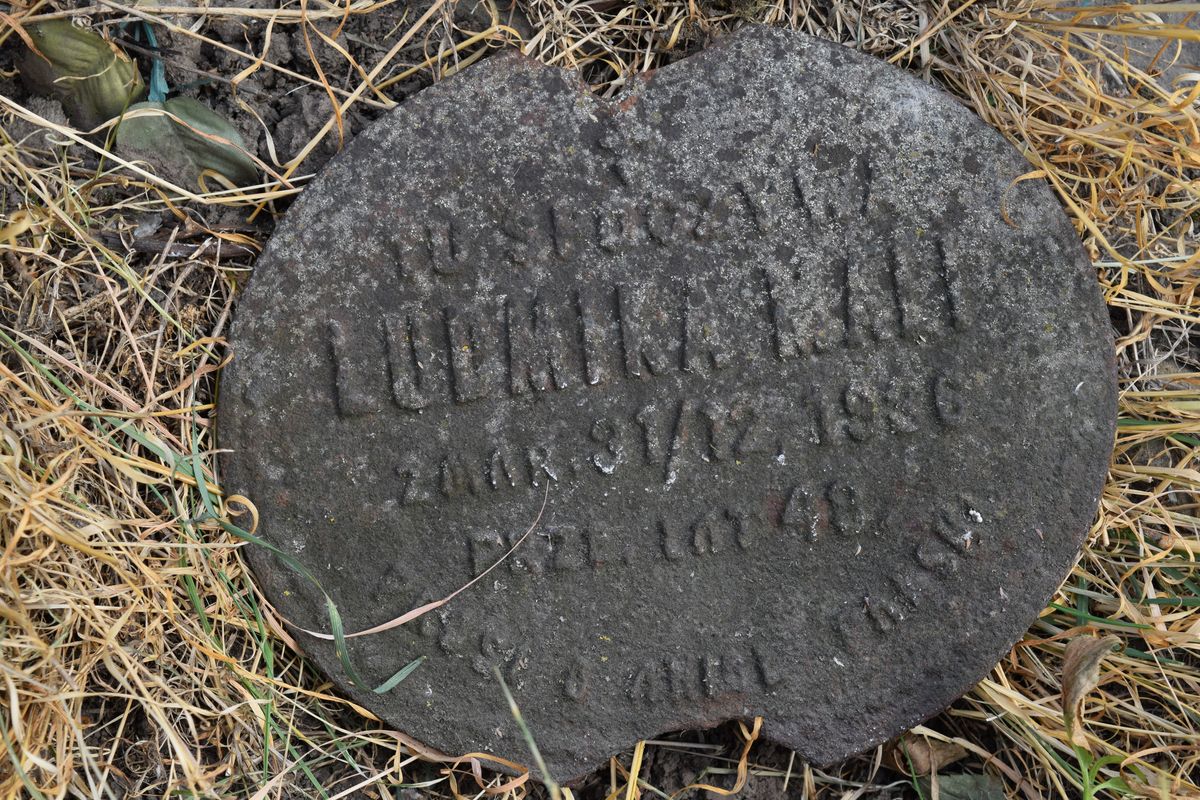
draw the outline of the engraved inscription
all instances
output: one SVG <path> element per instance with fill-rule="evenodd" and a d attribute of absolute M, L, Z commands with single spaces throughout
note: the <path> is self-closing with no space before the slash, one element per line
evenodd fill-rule
<path fill-rule="evenodd" d="M 842 646 L 848 653 L 859 655 L 878 645 L 879 638 L 899 629 L 908 618 L 920 613 L 925 606 L 923 599 L 927 593 L 936 593 L 938 584 L 958 574 L 964 559 L 978 552 L 979 545 L 992 535 L 989 522 L 992 512 L 968 495 L 959 495 L 955 500 L 943 503 L 932 517 L 918 524 L 910 562 L 896 565 L 892 572 L 874 586 L 863 591 L 860 613 L 847 616 L 842 614 L 830 620 L 831 628 L 837 632 Z"/>
<path fill-rule="evenodd" d="M 780 679 L 763 654 L 755 649 L 743 650 L 734 649 L 715 653 L 692 654 L 648 660 L 635 668 L 627 684 L 627 695 L 631 701 L 643 703 L 656 703 L 708 699 L 730 694 L 742 694 L 775 687 Z"/>
<path fill-rule="evenodd" d="M 630 279 L 605 286 L 580 286 L 570 295 L 524 289 L 440 305 L 414 304 L 386 314 L 380 321 L 386 348 L 361 347 L 368 322 L 353 331 L 336 319 L 326 326 L 335 370 L 334 392 L 338 412 L 349 418 L 395 410 L 419 412 L 445 404 L 609 385 L 614 379 L 649 380 L 672 374 L 708 376 L 733 364 L 754 362 L 769 355 L 784 361 L 877 346 L 898 340 L 927 345 L 970 329 L 972 313 L 961 275 L 966 254 L 953 235 L 885 226 L 884 240 L 851 255 L 819 255 L 810 247 L 782 249 L 761 260 L 760 275 L 745 285 L 723 285 L 713 278 L 669 285 Z M 534 254 L 552 254 L 568 262 L 634 247 L 677 247 L 686 242 L 731 241 L 748 253 L 789 216 L 815 230 L 839 231 L 864 215 L 884 215 L 887 209 L 873 194 L 874 168 L 863 156 L 835 150 L 819 153 L 820 168 L 796 167 L 790 174 L 709 186 L 665 196 L 650 192 L 642 201 L 588 208 L 559 199 L 541 210 L 507 213 L 497 231 L 503 245 L 467 241 L 464 226 L 439 211 L 428 222 L 399 227 L 401 275 L 411 280 L 456 280 L 478 264 L 477 253 L 502 252 L 513 265 L 526 265 Z M 792 185 L 791 204 L 782 201 L 781 185 Z M 767 333 L 761 339 L 752 333 L 761 319 Z"/>
<path fill-rule="evenodd" d="M 835 261 L 811 269 L 765 267 L 764 290 L 745 311 L 749 319 L 769 317 L 770 341 L 749 340 L 729 329 L 728 300 L 721 290 L 697 285 L 682 290 L 648 284 L 621 283 L 605 291 L 581 290 L 571 299 L 546 293 L 451 305 L 438 312 L 411 308 L 380 319 L 387 348 L 366 348 L 364 338 L 334 319 L 326 326 L 337 377 L 334 385 L 338 412 L 351 417 L 395 408 L 416 412 L 447 401 L 466 403 L 488 398 L 608 384 L 617 373 L 630 380 L 646 380 L 672 373 L 708 376 L 734 363 L 755 361 L 768 352 L 785 361 L 869 344 L 876 346 L 905 336 L 923 343 L 963 328 L 963 302 L 940 277 L 923 274 L 925 293 L 896 289 L 891 279 Z M 823 281 L 821 271 L 837 275 Z"/>
<path fill-rule="evenodd" d="M 392 727 L 441 721 L 411 733 L 442 752 L 493 752 L 499 767 L 529 758 L 497 682 L 498 673 L 535 729 L 547 773 L 571 782 L 642 737 L 738 719 L 816 763 L 833 763 L 926 717 L 984 672 L 1034 617 L 1070 562 L 1100 489 L 1116 406 L 1108 323 L 1087 259 L 1051 191 L 1025 179 L 1026 161 L 970 113 L 923 83 L 830 43 L 751 25 L 691 59 L 630 80 L 617 100 L 588 96 L 568 74 L 504 53 L 414 96 L 359 137 L 288 209 L 236 308 L 234 357 L 221 379 L 222 484 L 253 499 L 271 547 L 246 551 L 284 618 L 320 631 L 329 601 L 342 608 L 347 648 L 293 629 L 314 664 Z M 421 668 L 384 694 L 369 692 L 416 659 Z M 303 575 L 290 575 L 278 551 L 303 564 Z M 346 657 L 364 680 L 347 687 Z M 409 609 L 433 609 L 399 625 Z"/>
<path fill-rule="evenodd" d="M 612 415 L 593 419 L 572 442 L 520 442 L 496 437 L 469 448 L 449 450 L 426 462 L 410 455 L 396 471 L 401 480 L 400 497 L 403 505 L 503 496 L 541 486 L 543 478 L 557 481 L 573 474 L 600 478 L 636 476 L 669 488 L 682 476 L 710 469 L 738 470 L 746 463 L 803 463 L 810 455 L 830 448 L 951 429 L 961 424 L 962 404 L 957 381 L 937 375 L 928 380 L 891 378 L 886 382 L 852 378 L 839 385 L 807 387 L 789 401 L 794 424 L 781 429 L 770 425 L 768 411 L 759 398 L 720 399 L 668 398 L 635 408 L 612 408 Z M 831 484 L 810 497 L 798 494 L 787 501 L 785 514 L 815 513 L 849 529 L 855 526 L 854 488 Z"/>

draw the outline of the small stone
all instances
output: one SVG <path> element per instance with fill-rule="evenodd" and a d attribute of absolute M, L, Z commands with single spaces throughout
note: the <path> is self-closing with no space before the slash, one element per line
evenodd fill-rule
<path fill-rule="evenodd" d="M 486 751 L 521 763 L 531 760 L 493 673 L 503 674 L 555 778 L 577 778 L 643 737 L 762 715 L 764 735 L 822 764 L 859 753 L 939 711 L 984 676 L 1032 621 L 1068 570 L 1095 512 L 1113 440 L 1116 398 L 1112 340 L 1104 304 L 1073 228 L 1045 184 L 1017 180 L 1029 165 L 995 132 L 945 94 L 888 65 L 839 46 L 776 29 L 746 29 L 689 58 L 642 77 L 615 103 L 595 99 L 570 75 L 513 54 L 497 56 L 419 94 L 361 134 L 305 191 L 272 238 L 239 305 L 220 397 L 226 492 L 247 494 L 261 513 L 260 536 L 301 559 L 330 594 L 351 632 L 383 623 L 459 589 L 521 544 L 490 573 L 439 610 L 388 632 L 349 640 L 350 657 L 374 686 L 420 655 L 427 659 L 406 681 L 383 695 L 349 685 L 330 643 L 297 632 L 308 653 L 350 696 L 398 728 L 447 753 Z M 328 630 L 321 593 L 261 547 L 247 550 L 264 591 L 291 625 Z"/>

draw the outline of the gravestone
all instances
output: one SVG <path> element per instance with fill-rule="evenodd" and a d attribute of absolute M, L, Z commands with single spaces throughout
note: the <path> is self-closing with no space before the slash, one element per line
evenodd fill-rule
<path fill-rule="evenodd" d="M 594 98 L 570 75 L 513 54 L 497 56 L 415 96 L 361 135 L 306 189 L 272 238 L 239 305 L 220 401 L 226 489 L 249 495 L 262 515 L 258 534 L 303 562 L 330 593 L 351 631 L 372 627 L 452 592 L 499 560 L 546 506 L 534 530 L 497 569 L 442 608 L 388 632 L 349 640 L 350 656 L 373 686 L 419 655 L 427 659 L 404 683 L 381 695 L 348 684 L 330 643 L 296 632 L 307 652 L 351 697 L 396 727 L 449 754 L 483 750 L 521 762 L 529 758 L 493 673 L 505 677 L 556 779 L 578 777 L 642 737 L 762 715 L 765 735 L 822 764 L 860 752 L 939 711 L 983 676 L 1033 620 L 1070 567 L 1095 511 L 1115 428 L 1114 360 L 1105 308 L 1072 226 L 1044 184 L 1015 179 L 1030 169 L 1014 149 L 951 98 L 898 70 L 848 49 L 776 29 L 748 29 L 639 80 L 615 103 Z M 292 625 L 329 630 L 320 593 L 260 547 L 247 550 L 262 587 Z"/>

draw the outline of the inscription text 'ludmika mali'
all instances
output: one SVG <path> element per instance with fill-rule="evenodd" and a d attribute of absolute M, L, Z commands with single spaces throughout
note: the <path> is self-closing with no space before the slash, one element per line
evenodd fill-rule
<path fill-rule="evenodd" d="M 473 297 L 458 295 L 443 303 L 428 299 L 393 308 L 376 317 L 331 317 L 325 326 L 334 367 L 337 412 L 345 418 L 398 410 L 420 412 L 450 403 L 465 404 L 496 398 L 569 391 L 624 381 L 651 381 L 666 374 L 704 375 L 768 358 L 783 362 L 896 341 L 927 344 L 968 328 L 972 319 L 961 278 L 960 255 L 945 240 L 919 232 L 896 232 L 868 255 L 809 258 L 798 256 L 786 262 L 764 258 L 736 277 L 738 285 L 723 285 L 710 276 L 665 284 L 633 279 L 567 290 L 516 286 Z M 663 224 L 656 240 L 654 208 L 645 209 L 618 229 L 642 230 L 647 242 L 662 241 L 676 228 L 717 236 L 698 222 Z M 746 193 L 737 194 L 747 221 L 737 229 L 748 243 L 777 223 L 765 222 Z M 599 211 L 590 221 L 573 223 L 600 243 L 594 250 L 603 253 L 609 217 Z M 439 258 L 457 261 L 449 229 L 441 237 L 425 232 L 430 247 L 443 242 Z M 799 221 L 828 222 L 838 218 L 838 209 L 826 209 L 819 220 L 808 210 Z M 547 252 L 586 256 L 547 244 Z M 738 216 L 727 209 L 719 217 L 725 225 Z M 708 192 L 708 205 L 717 204 L 720 193 Z M 557 227 L 546 225 L 550 243 Z"/>

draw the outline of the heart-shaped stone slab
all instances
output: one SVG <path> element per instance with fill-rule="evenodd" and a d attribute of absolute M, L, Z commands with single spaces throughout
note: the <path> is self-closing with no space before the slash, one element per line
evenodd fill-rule
<path fill-rule="evenodd" d="M 937 712 L 981 678 L 1031 622 L 1070 567 L 1096 507 L 1115 428 L 1113 348 L 1103 302 L 1072 226 L 1044 184 L 1015 180 L 1030 168 L 1006 141 L 945 94 L 896 69 L 842 47 L 779 30 L 753 29 L 729 36 L 700 54 L 640 78 L 618 102 L 597 100 L 567 74 L 512 54 L 497 56 L 417 95 L 364 132 L 307 188 L 273 236 L 239 305 L 219 403 L 226 490 L 247 493 L 261 513 L 260 535 L 301 560 L 330 592 L 351 630 L 369 628 L 450 593 L 498 561 L 547 503 L 536 530 L 481 582 L 417 622 L 351 641 L 350 656 L 376 684 L 419 655 L 427 659 L 403 684 L 381 695 L 348 685 L 330 643 L 297 633 L 308 652 L 357 702 L 436 749 L 528 758 L 493 671 L 505 677 L 555 778 L 577 777 L 644 736 L 762 715 L 764 734 L 821 763 L 860 752 Z M 292 624 L 327 630 L 320 593 L 260 548 L 248 551 L 263 589 Z"/>

